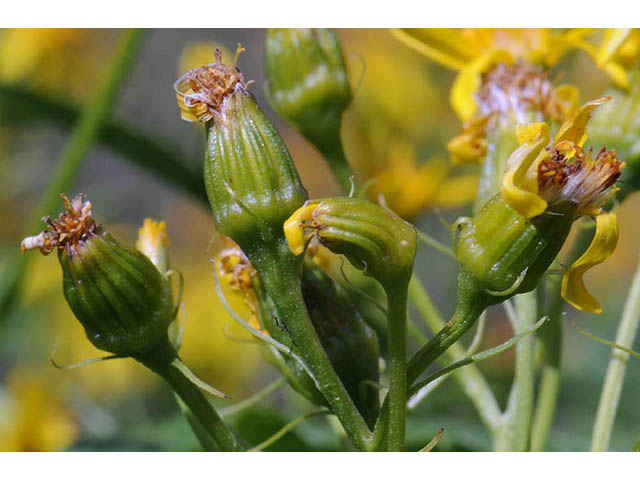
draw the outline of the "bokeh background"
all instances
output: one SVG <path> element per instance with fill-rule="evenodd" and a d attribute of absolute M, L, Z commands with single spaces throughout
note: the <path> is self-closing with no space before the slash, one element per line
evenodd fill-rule
<path fill-rule="evenodd" d="M 49 361 L 54 344 L 57 363 L 73 363 L 101 355 L 89 343 L 64 301 L 61 286 L 61 273 L 55 256 L 32 255 L 22 295 L 0 322 L 0 450 L 191 450 L 199 447 L 165 385 L 133 360 L 116 360 L 69 370 L 56 370 Z M 386 30 L 339 30 L 356 96 L 347 114 L 343 134 L 347 155 L 365 179 L 395 164 L 395 176 L 387 179 L 386 201 L 398 211 L 413 218 L 420 228 L 446 243 L 449 233 L 442 224 L 468 212 L 469 189 L 440 190 L 445 180 L 429 181 L 412 196 L 402 192 L 405 181 L 421 164 L 447 165 L 447 176 L 464 180 L 475 173 L 472 167 L 449 169 L 445 143 L 461 129 L 449 102 L 449 89 L 455 75 L 402 45 Z M 95 143 L 70 194 L 87 193 L 93 204 L 95 217 L 123 241 L 132 245 L 144 217 L 166 220 L 171 244 L 171 263 L 185 275 L 186 328 L 181 355 L 201 378 L 240 401 L 279 376 L 276 371 L 262 360 L 258 346 L 231 320 L 216 298 L 207 251 L 214 232 L 212 217 L 204 203 L 115 151 L 106 141 Z M 33 118 L 23 121 L 3 111 L 5 90 L 19 88 L 76 108 L 90 99 L 106 72 L 121 30 L 0 30 L 0 283 L 10 258 L 18 254 L 21 240 L 28 222 L 68 139 L 69 128 L 64 123 Z M 316 150 L 271 111 L 263 93 L 264 30 L 149 30 L 141 51 L 119 96 L 113 117 L 164 146 L 195 173 L 200 171 L 204 134 L 202 126 L 181 121 L 172 84 L 186 69 L 212 61 L 215 44 L 234 52 L 238 42 L 246 48 L 238 63 L 246 78 L 256 81 L 251 90 L 284 137 L 311 197 L 339 194 L 338 186 Z M 557 414 L 549 445 L 550 450 L 587 450 L 610 349 L 578 334 L 567 323 L 564 353 L 564 375 Z M 567 314 L 593 333 L 613 340 L 639 249 L 640 227 L 640 196 L 633 195 L 620 207 L 620 244 L 613 257 L 586 277 L 590 288 L 605 306 L 603 316 L 585 315 L 566 306 Z M 439 450 L 490 450 L 490 439 L 465 396 L 449 379 L 408 418 L 409 444 L 419 448 L 442 427 L 446 428 Z M 305 409 L 306 402 L 285 386 L 251 410 L 228 418 L 252 443 L 258 443 Z M 629 451 L 640 435 L 640 361 L 630 360 L 612 439 L 611 450 Z M 450 260 L 422 244 L 415 268 L 445 316 L 454 310 L 456 267 Z M 270 448 L 277 450 L 333 450 L 342 448 L 329 420 L 309 420 Z M 580 87 L 583 99 L 597 98 L 610 83 L 583 52 L 572 52 L 553 71 Z M 480 365 L 504 405 L 513 373 L 512 349 Z M 482 347 L 499 344 L 513 334 L 502 309 L 491 309 Z"/>

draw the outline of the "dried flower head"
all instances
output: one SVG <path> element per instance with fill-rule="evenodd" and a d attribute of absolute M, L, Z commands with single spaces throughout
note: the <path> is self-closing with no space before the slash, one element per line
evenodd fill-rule
<path fill-rule="evenodd" d="M 614 194 L 617 188 L 615 184 L 620 176 L 625 164 L 619 161 L 615 150 L 608 150 L 603 146 L 594 158 L 593 146 L 585 153 L 582 148 L 569 141 L 564 141 L 552 147 L 549 156 L 544 158 L 538 165 L 538 190 L 541 197 L 550 205 L 564 201 L 568 201 L 577 206 L 578 212 L 594 212 Z"/>
<path fill-rule="evenodd" d="M 190 70 L 174 83 L 174 87 L 181 112 L 181 116 L 184 120 L 193 122 L 197 121 L 206 122 L 210 120 L 216 115 L 221 115 L 225 101 L 231 94 L 237 91 L 247 92 L 247 87 L 252 82 L 246 82 L 236 65 L 238 56 L 245 49 L 239 44 L 233 65 L 229 68 L 222 61 L 222 51 L 218 48 L 215 52 L 215 62 Z"/>
<path fill-rule="evenodd" d="M 86 196 L 82 194 L 75 197 L 70 201 L 65 194 L 61 194 L 66 209 L 53 221 L 47 215 L 41 219 L 49 225 L 46 230 L 37 235 L 28 237 L 23 240 L 21 245 L 24 254 L 30 250 L 37 249 L 44 255 L 51 253 L 56 247 L 61 250 L 65 249 L 70 256 L 80 253 L 80 248 L 88 239 L 97 234 L 98 225 L 92 217 L 91 203 L 85 200 Z"/>

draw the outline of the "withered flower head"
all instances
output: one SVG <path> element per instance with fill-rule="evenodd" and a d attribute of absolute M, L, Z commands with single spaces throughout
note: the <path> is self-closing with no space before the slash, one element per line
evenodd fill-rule
<path fill-rule="evenodd" d="M 23 240 L 21 245 L 24 254 L 30 250 L 37 249 L 44 255 L 51 253 L 56 247 L 60 250 L 66 250 L 69 255 L 74 255 L 80 253 L 80 248 L 90 238 L 96 234 L 99 227 L 92 218 L 91 203 L 85 200 L 86 196 L 81 194 L 69 200 L 65 194 L 61 194 L 66 209 L 59 214 L 58 218 L 52 221 L 48 216 L 43 217 L 43 221 L 48 224 L 48 229 L 37 235 L 28 237 Z"/>
<path fill-rule="evenodd" d="M 247 93 L 247 87 L 252 82 L 245 82 L 244 77 L 237 67 L 236 62 L 239 55 L 245 49 L 239 44 L 234 63 L 229 69 L 222 61 L 222 51 L 216 48 L 215 55 L 216 62 L 190 70 L 174 83 L 174 87 L 181 112 L 181 116 L 184 120 L 192 122 L 198 121 L 207 122 L 217 115 L 223 116 L 224 104 L 226 99 L 236 91 Z"/>
<path fill-rule="evenodd" d="M 538 190 L 541 197 L 550 205 L 568 201 L 575 205 L 579 213 L 595 213 L 615 192 L 617 188 L 615 184 L 620 176 L 625 164 L 619 161 L 615 150 L 608 150 L 603 146 L 594 158 L 594 151 L 592 146 L 585 154 L 581 147 L 570 141 L 564 141 L 550 148 L 550 155 L 545 157 L 538 166 Z"/>

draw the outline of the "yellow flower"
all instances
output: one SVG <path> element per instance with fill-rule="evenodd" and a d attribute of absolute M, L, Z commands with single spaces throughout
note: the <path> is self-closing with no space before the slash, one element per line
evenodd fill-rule
<path fill-rule="evenodd" d="M 587 29 L 570 29 L 559 34 L 549 29 L 393 29 L 394 33 L 398 39 L 410 47 L 448 68 L 459 71 L 451 91 L 451 102 L 454 109 L 463 120 L 469 120 L 477 109 L 474 95 L 482 83 L 482 75 L 498 64 L 510 64 L 519 61 L 532 65 L 553 66 L 570 50 L 581 46 L 584 38 L 591 31 Z"/>
<path fill-rule="evenodd" d="M 517 136 L 521 146 L 512 154 L 507 163 L 507 170 L 501 186 L 501 194 L 507 203 L 528 219 L 544 214 L 581 216 L 588 215 L 596 218 L 596 232 L 589 248 L 569 268 L 562 279 L 562 297 L 578 309 L 593 313 L 602 313 L 602 308 L 596 299 L 587 291 L 582 278 L 587 270 L 607 259 L 614 252 L 618 237 L 618 223 L 615 213 L 604 211 L 601 207 L 616 190 L 615 184 L 624 165 L 617 158 L 614 150 L 608 151 L 603 147 L 594 157 L 592 148 L 586 153 L 581 149 L 586 139 L 586 127 L 592 110 L 609 99 L 603 98 L 586 103 L 571 118 L 561 126 L 551 144 L 547 123 L 534 123 L 517 128 Z"/>
<path fill-rule="evenodd" d="M 436 157 L 424 163 L 418 163 L 413 147 L 407 142 L 397 141 L 390 147 L 387 165 L 375 175 L 374 180 L 370 188 L 372 198 L 377 200 L 381 194 L 390 208 L 400 216 L 404 218 L 412 218 L 427 208 L 454 208 L 471 202 L 475 198 L 478 180 L 477 175 L 462 175 L 454 177 L 449 176 L 452 167 L 446 160 Z"/>
<path fill-rule="evenodd" d="M 58 392 L 47 383 L 47 375 L 38 374 L 26 367 L 19 367 L 12 371 L 7 380 L 7 403 L 0 420 L 0 451 L 57 451 L 66 449 L 78 438 L 79 429 L 71 414 L 64 406 Z"/>
<path fill-rule="evenodd" d="M 634 67 L 640 57 L 640 29 L 624 28 L 626 29 L 606 29 L 599 45 L 595 46 L 589 43 L 582 44 L 584 49 L 595 61 L 598 67 L 605 71 L 617 87 L 624 89 L 629 89 L 629 78 L 628 71 Z"/>

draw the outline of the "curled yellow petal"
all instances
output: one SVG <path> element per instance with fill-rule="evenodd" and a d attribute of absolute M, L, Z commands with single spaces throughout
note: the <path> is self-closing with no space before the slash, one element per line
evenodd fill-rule
<path fill-rule="evenodd" d="M 307 203 L 294 212 L 284 223 L 283 230 L 287 241 L 291 250 L 296 256 L 302 254 L 305 246 L 304 227 L 303 222 L 312 220 L 313 216 L 313 212 L 317 206 L 317 203 Z"/>
<path fill-rule="evenodd" d="M 526 143 L 517 149 L 511 156 L 508 161 L 508 169 L 503 179 L 501 186 L 501 192 L 502 196 L 507 203 L 527 218 L 531 218 L 543 213 L 547 206 L 547 202 L 538 195 L 537 186 L 537 182 L 527 179 L 527 172 L 534 162 L 539 161 L 540 155 L 543 151 L 544 146 L 548 143 L 548 136 L 542 134 L 536 142 L 532 143 Z"/>
<path fill-rule="evenodd" d="M 520 145 L 524 145 L 526 143 L 531 143 L 537 140 L 541 136 L 549 139 L 549 129 L 547 124 L 543 122 L 528 123 L 530 124 L 518 125 L 516 128 L 516 134 L 518 141 Z"/>
<path fill-rule="evenodd" d="M 608 212 L 596 216 L 596 230 L 592 242 L 582 256 L 572 264 L 563 277 L 561 289 L 562 297 L 575 308 L 589 313 L 602 314 L 602 308 L 598 301 L 587 291 L 583 280 L 583 276 L 587 270 L 609 258 L 615 249 L 619 234 L 617 217 L 614 213 Z"/>
<path fill-rule="evenodd" d="M 591 116 L 591 110 L 611 99 L 608 97 L 603 97 L 598 99 L 588 102 L 575 112 L 570 119 L 565 122 L 560 128 L 555 138 L 554 143 L 558 144 L 562 141 L 568 140 L 576 144 L 581 147 L 586 139 L 586 125 Z"/>
<path fill-rule="evenodd" d="M 454 110 L 462 120 L 468 121 L 476 111 L 477 106 L 474 95 L 482 84 L 482 73 L 486 72 L 494 65 L 500 63 L 511 64 L 514 60 L 513 56 L 506 50 L 496 50 L 479 57 L 465 67 L 457 76 L 451 89 L 450 97 L 450 101 Z"/>

